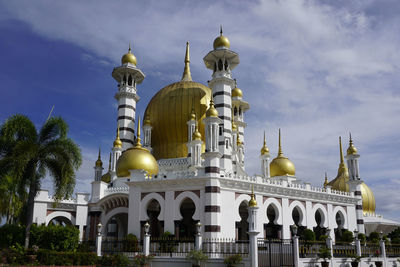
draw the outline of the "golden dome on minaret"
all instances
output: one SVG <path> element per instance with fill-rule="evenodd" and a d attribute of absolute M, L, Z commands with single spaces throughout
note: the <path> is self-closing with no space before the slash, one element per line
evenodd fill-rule
<path fill-rule="evenodd" d="M 214 106 L 214 102 L 212 98 L 211 97 L 210 104 L 209 108 L 206 113 L 206 117 L 218 117 L 218 112 L 215 108 Z"/>
<path fill-rule="evenodd" d="M 251 198 L 248 204 L 249 207 L 257 207 L 257 202 L 255 198 L 254 191 L 254 186 L 253 184 L 252 189 Z"/>
<path fill-rule="evenodd" d="M 261 149 L 261 155 L 269 154 L 269 150 L 267 146 L 266 145 L 266 141 L 265 130 L 264 133 L 264 138 L 263 145 Z"/>
<path fill-rule="evenodd" d="M 344 160 L 342 148 L 341 137 L 339 137 L 340 153 L 340 162 L 337 177 L 333 180 L 327 184 L 332 187 L 333 190 L 337 190 L 347 192 L 349 192 L 349 186 L 348 184 L 349 180 L 349 176 L 348 169 L 344 162 Z M 376 207 L 374 195 L 371 189 L 362 181 L 361 185 L 362 204 L 364 213 L 375 213 L 375 209 Z"/>
<path fill-rule="evenodd" d="M 153 155 L 147 149 L 142 147 L 141 143 L 140 134 L 140 116 L 138 122 L 137 133 L 137 137 L 135 146 L 124 151 L 118 159 L 116 168 L 117 176 L 120 177 L 125 177 L 130 176 L 130 170 L 145 170 L 150 177 L 158 173 L 159 170 L 157 162 Z"/>
<path fill-rule="evenodd" d="M 156 159 L 167 158 L 174 158 L 187 157 L 188 151 L 187 144 L 188 136 L 187 123 L 188 119 L 192 118 L 192 113 L 194 114 L 199 127 L 198 130 L 202 136 L 203 143 L 202 146 L 202 154 L 205 150 L 205 134 L 204 125 L 202 121 L 205 117 L 208 105 L 211 98 L 211 89 L 203 84 L 192 81 L 190 73 L 189 48 L 189 44 L 186 45 L 185 66 L 182 79 L 181 81 L 171 84 L 163 88 L 153 96 L 148 105 L 145 112 L 145 116 L 149 116 L 152 124 L 152 152 Z"/>
<path fill-rule="evenodd" d="M 108 172 L 101 177 L 101 181 L 105 182 L 106 183 L 110 183 L 111 179 L 111 154 L 110 152 L 109 161 L 109 165 Z"/>
<path fill-rule="evenodd" d="M 224 36 L 223 37 L 222 25 L 220 28 L 220 36 L 219 36 L 214 40 L 213 45 L 214 50 L 218 48 L 222 48 L 229 49 L 230 47 L 230 43 L 228 38 Z"/>
<path fill-rule="evenodd" d="M 137 64 L 137 60 L 135 56 L 131 51 L 131 47 L 129 43 L 129 48 L 128 53 L 124 54 L 121 59 L 121 63 L 124 64 L 128 63 L 132 64 L 136 66 Z"/>
<path fill-rule="evenodd" d="M 243 97 L 243 93 L 242 90 L 237 87 L 236 80 L 235 81 L 235 87 L 236 88 L 232 89 L 231 94 L 232 97 L 237 97 L 241 98 Z"/>
<path fill-rule="evenodd" d="M 198 127 L 196 124 L 195 131 L 192 136 L 192 139 L 195 140 L 201 140 L 201 135 L 199 131 L 198 132 Z"/>
<path fill-rule="evenodd" d="M 349 146 L 347 150 L 347 155 L 353 155 L 357 154 L 357 150 L 353 143 L 352 136 L 351 138 L 351 134 L 350 132 Z"/>
<path fill-rule="evenodd" d="M 113 143 L 113 147 L 116 148 L 122 148 L 122 141 L 120 140 L 119 131 L 119 127 L 117 127 L 117 134 L 116 138 Z"/>
<path fill-rule="evenodd" d="M 102 167 L 103 164 L 101 160 L 101 154 L 100 149 L 99 147 L 98 158 L 95 163 L 95 166 L 98 167 Z"/>
<path fill-rule="evenodd" d="M 270 166 L 270 175 L 271 177 L 276 176 L 292 175 L 291 176 L 295 175 L 295 167 L 293 163 L 286 157 L 284 157 L 281 146 L 281 133 L 279 128 L 279 145 L 278 156 L 271 161 Z"/>

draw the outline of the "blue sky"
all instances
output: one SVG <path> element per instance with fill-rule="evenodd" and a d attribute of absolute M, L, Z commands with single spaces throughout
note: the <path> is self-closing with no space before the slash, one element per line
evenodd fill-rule
<path fill-rule="evenodd" d="M 361 176 L 374 192 L 377 203 L 377 213 L 400 221 L 400 193 L 400 149 L 400 95 L 399 91 L 400 37 L 400 3 L 394 0 L 378 1 L 329 1 L 185 1 L 0 1 L 0 91 L 0 123 L 14 113 L 26 114 L 40 127 L 55 104 L 54 115 L 62 116 L 70 124 L 70 135 L 81 146 L 84 162 L 78 173 L 76 190 L 90 192 L 90 183 L 93 178 L 93 166 L 99 145 L 106 163 L 114 135 L 116 122 L 116 102 L 113 97 L 117 89 L 111 73 L 131 42 L 140 67 L 147 76 L 138 89 L 141 99 L 136 109 L 141 116 L 150 98 L 161 88 L 180 79 L 183 69 L 185 43 L 189 40 L 191 47 L 191 67 L 193 80 L 206 84 L 212 75 L 201 60 L 212 47 L 212 43 L 219 31 L 219 25 L 223 24 L 224 34 L 231 40 L 231 49 L 240 54 L 241 64 L 232 72 L 251 107 L 246 114 L 246 167 L 249 174 L 259 173 L 259 150 L 262 144 L 263 129 L 267 130 L 267 145 L 274 156 L 277 152 L 278 128 L 282 128 L 284 153 L 295 163 L 298 178 L 316 185 L 322 185 L 325 170 L 331 180 L 335 177 L 338 165 L 338 136 L 343 136 L 346 149 L 350 130 L 361 156 L 360 161 Z"/>

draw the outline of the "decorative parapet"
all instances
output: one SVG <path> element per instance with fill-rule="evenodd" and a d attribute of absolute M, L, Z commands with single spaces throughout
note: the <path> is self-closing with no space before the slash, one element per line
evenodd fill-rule
<path fill-rule="evenodd" d="M 112 187 L 105 189 L 104 194 L 104 196 L 107 196 L 112 194 L 123 193 L 128 194 L 129 192 L 129 187 Z"/>
<path fill-rule="evenodd" d="M 179 158 L 165 159 L 161 159 L 157 161 L 158 164 L 161 172 L 164 171 L 173 171 L 185 169 L 189 167 L 190 166 L 190 162 L 189 158 L 185 157 L 186 158 Z"/>

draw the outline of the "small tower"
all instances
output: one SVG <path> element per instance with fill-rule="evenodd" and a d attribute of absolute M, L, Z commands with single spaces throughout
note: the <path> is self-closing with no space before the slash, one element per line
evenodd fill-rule
<path fill-rule="evenodd" d="M 239 58 L 238 54 L 230 50 L 230 43 L 227 37 L 224 36 L 221 28 L 220 35 L 214 41 L 213 46 L 214 50 L 210 51 L 203 59 L 207 68 L 213 71 L 212 79 L 209 83 L 209 87 L 211 88 L 215 103 L 215 108 L 217 109 L 219 116 L 222 120 L 219 131 L 218 139 L 219 151 L 222 155 L 221 162 L 221 168 L 225 170 L 227 173 L 232 172 L 232 145 L 230 142 L 232 138 L 231 112 L 232 108 L 231 90 L 235 85 L 235 83 L 231 76 L 231 72 L 239 63 Z"/>
<path fill-rule="evenodd" d="M 191 112 L 189 120 L 187 121 L 188 129 L 188 142 L 190 142 L 192 141 L 192 137 L 196 129 L 196 123 L 197 125 L 195 110 L 194 112 L 194 107 Z"/>
<path fill-rule="evenodd" d="M 195 130 L 191 138 L 191 140 L 188 144 L 188 150 L 190 154 L 191 164 L 191 166 L 197 167 L 195 168 L 201 167 L 201 153 L 202 141 L 200 132 L 198 130 L 197 124 L 195 127 Z"/>
<path fill-rule="evenodd" d="M 151 117 L 147 114 L 144 121 L 143 122 L 144 141 L 144 147 L 150 151 L 150 152 L 152 151 L 151 146 L 151 132 L 152 128 L 150 118 Z"/>
<path fill-rule="evenodd" d="M 347 150 L 347 153 L 346 158 L 348 167 L 349 175 L 349 180 L 360 180 L 359 170 L 359 166 L 358 159 L 360 156 L 361 155 L 357 154 L 357 150 L 353 143 L 353 141 L 350 132 L 349 146 Z"/>
<path fill-rule="evenodd" d="M 251 198 L 248 204 L 248 211 L 249 217 L 248 215 L 249 229 L 248 229 L 250 248 L 250 254 L 251 262 L 257 264 L 258 262 L 258 253 L 256 253 L 256 247 L 258 246 L 257 241 L 257 235 L 259 234 L 257 222 L 257 211 L 259 207 L 257 206 L 257 202 L 255 198 L 254 189 L 254 184 L 252 187 Z"/>
<path fill-rule="evenodd" d="M 140 99 L 138 95 L 136 86 L 142 82 L 145 76 L 141 70 L 136 66 L 137 62 L 136 58 L 131 51 L 130 45 L 128 52 L 121 58 L 121 66 L 114 68 L 112 76 L 118 83 L 118 91 L 115 95 L 115 97 L 118 102 L 118 123 L 121 133 L 122 149 L 125 150 L 133 146 L 135 119 L 136 104 Z"/>
<path fill-rule="evenodd" d="M 240 139 L 240 135 L 238 135 L 237 140 L 236 146 L 237 148 L 237 160 L 236 165 L 241 166 L 241 167 L 244 171 L 244 147 L 243 143 Z"/>
<path fill-rule="evenodd" d="M 265 130 L 264 132 L 264 138 L 263 145 L 260 152 L 261 168 L 261 173 L 262 177 L 267 178 L 271 177 L 270 176 L 270 170 L 269 163 L 270 165 L 269 159 L 270 161 L 270 155 L 269 150 L 266 144 L 266 139 Z"/>
<path fill-rule="evenodd" d="M 328 181 L 327 174 L 325 171 L 325 178 L 323 186 L 326 190 L 327 187 L 329 182 Z"/>
<path fill-rule="evenodd" d="M 205 162 L 205 172 L 206 176 L 213 177 L 219 177 L 220 171 L 220 157 L 222 156 L 219 150 L 218 143 L 219 125 L 222 121 L 218 116 L 218 111 L 215 109 L 213 99 L 211 99 L 209 108 L 206 112 L 206 118 L 203 119 L 205 126 L 206 137 L 205 135 L 206 143 L 206 149 L 204 154 Z"/>
<path fill-rule="evenodd" d="M 122 152 L 122 142 L 120 139 L 120 134 L 118 126 L 117 128 L 117 133 L 116 138 L 113 143 L 112 153 L 111 170 L 111 179 L 112 181 L 117 178 L 116 173 L 116 164 L 119 157 L 121 156 Z"/>
<path fill-rule="evenodd" d="M 102 176 L 103 166 L 103 164 L 101 158 L 101 152 L 99 147 L 98 159 L 96 160 L 94 170 L 95 168 L 95 181 L 100 181 Z"/>

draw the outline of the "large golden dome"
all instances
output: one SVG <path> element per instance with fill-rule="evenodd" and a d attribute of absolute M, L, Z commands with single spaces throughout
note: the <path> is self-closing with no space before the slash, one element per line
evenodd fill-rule
<path fill-rule="evenodd" d="M 191 114 L 193 109 L 203 141 L 205 143 L 205 136 L 203 120 L 211 98 L 211 89 L 202 84 L 192 81 L 190 76 L 188 46 L 187 47 L 185 62 L 185 68 L 182 80 L 178 82 L 169 85 L 160 90 L 150 101 L 145 112 L 145 117 L 148 115 L 152 126 L 152 135 L 151 140 L 152 152 L 156 159 L 169 158 L 174 158 L 187 157 L 188 153 L 187 145 L 188 139 L 188 129 L 187 122 L 192 118 Z M 203 153 L 205 149 L 203 142 L 202 151 Z"/>
<path fill-rule="evenodd" d="M 348 169 L 344 162 L 344 159 L 342 150 L 341 139 L 339 139 L 340 147 L 340 162 L 337 177 L 333 180 L 327 184 L 332 187 L 333 190 L 337 190 L 347 192 L 349 192 L 349 184 L 348 186 L 349 178 L 349 174 Z M 362 203 L 363 207 L 363 213 L 375 213 L 375 206 L 376 208 L 375 199 L 372 191 L 363 181 L 361 184 Z"/>
<path fill-rule="evenodd" d="M 270 166 L 270 177 L 279 176 L 289 175 L 294 176 L 295 174 L 295 167 L 293 163 L 286 157 L 283 154 L 281 146 L 281 137 L 280 128 L 279 131 L 279 147 L 278 156 L 271 161 Z"/>
<path fill-rule="evenodd" d="M 141 143 L 140 134 L 140 117 L 138 121 L 137 137 L 135 146 L 124 151 L 118 159 L 116 165 L 116 172 L 118 177 L 126 177 L 130 176 L 130 170 L 142 170 L 146 171 L 148 176 L 152 176 L 158 173 L 159 170 L 157 162 L 152 154 L 147 149 L 142 147 L 140 141 Z"/>

